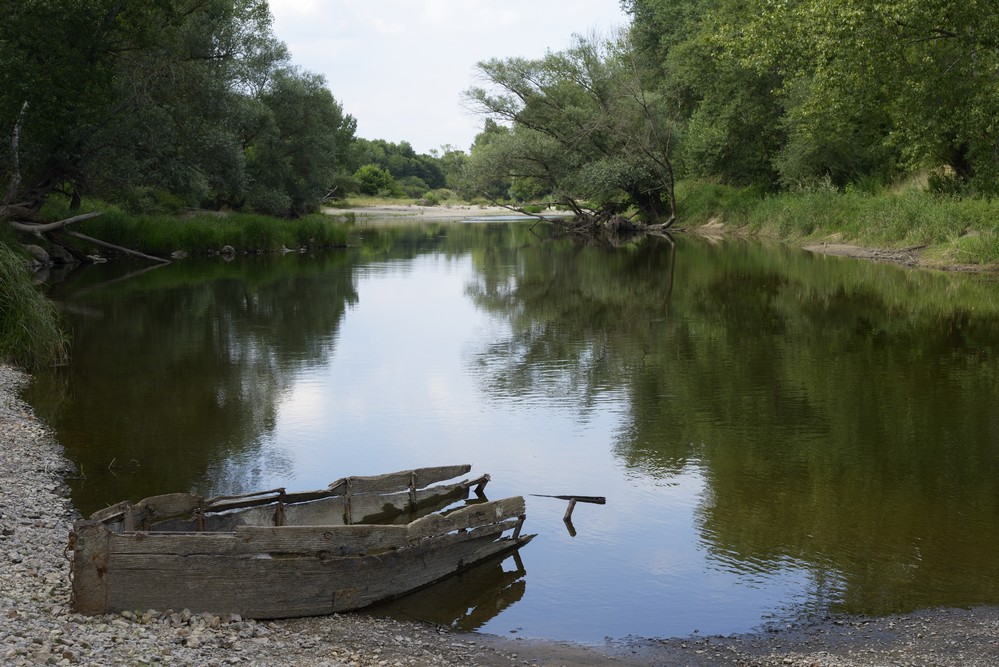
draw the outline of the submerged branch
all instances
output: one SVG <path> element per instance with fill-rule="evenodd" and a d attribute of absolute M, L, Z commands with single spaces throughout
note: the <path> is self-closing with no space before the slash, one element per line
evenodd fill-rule
<path fill-rule="evenodd" d="M 170 260 L 146 254 L 121 246 L 113 244 L 76 232 L 71 231 L 66 234 L 94 244 L 121 252 L 126 254 L 162 264 L 171 264 Z"/>
<path fill-rule="evenodd" d="M 511 206 L 500 202 L 494 198 L 487 195 L 483 196 L 496 206 L 500 207 L 525 216 L 538 218 L 534 225 L 531 226 L 531 230 L 539 222 L 543 221 L 555 224 L 560 224 L 561 220 L 554 218 L 549 218 L 539 213 L 531 213 L 524 210 L 523 208 Z"/>

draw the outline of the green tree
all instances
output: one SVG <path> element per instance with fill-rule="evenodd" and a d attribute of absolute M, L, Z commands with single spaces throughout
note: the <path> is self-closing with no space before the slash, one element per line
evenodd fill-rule
<path fill-rule="evenodd" d="M 323 200 L 332 195 L 333 186 L 343 168 L 344 156 L 353 137 L 356 121 L 346 114 L 327 88 L 323 77 L 288 68 L 276 72 L 267 88 L 260 96 L 261 112 L 255 137 L 247 148 L 248 174 L 250 181 L 250 204 L 255 208 L 279 215 L 300 215 L 315 210 Z"/>
<path fill-rule="evenodd" d="M 460 192 L 465 192 L 466 170 L 469 156 L 466 152 L 450 144 L 444 144 L 439 151 L 431 150 L 431 157 L 435 158 L 444 176 L 444 187 Z"/>
<path fill-rule="evenodd" d="M 520 58 L 479 62 L 479 70 L 491 84 L 490 88 L 477 87 L 465 92 L 468 99 L 483 112 L 512 125 L 512 132 L 484 147 L 494 168 L 505 168 L 510 177 L 535 179 L 557 199 L 582 215 L 582 200 L 587 200 L 604 215 L 633 205 L 648 222 L 670 224 L 675 220 L 671 145 L 674 135 L 675 105 L 668 92 L 646 89 L 633 49 L 625 37 L 610 41 L 578 37 L 571 48 L 534 61 Z"/>
<path fill-rule="evenodd" d="M 676 150 L 678 171 L 685 176 L 718 178 L 734 185 L 759 184 L 770 186 L 778 180 L 773 161 L 782 144 L 781 106 L 773 90 L 780 85 L 780 78 L 771 70 L 752 68 L 743 63 L 733 46 L 740 24 L 746 19 L 747 3 L 728 0 L 626 0 L 623 4 L 632 17 L 630 32 L 639 64 L 645 73 L 646 84 L 654 89 L 672 89 L 682 123 L 682 138 Z"/>
<path fill-rule="evenodd" d="M 4 3 L 0 31 L 0 127 L 18 129 L 18 150 L 5 141 L 0 149 L 0 174 L 6 187 L 4 217 L 31 218 L 49 193 L 63 192 L 77 200 L 84 193 L 134 205 L 170 199 L 184 205 L 238 206 L 249 199 L 272 213 L 296 214 L 313 209 L 331 188 L 346 158 L 345 149 L 353 136 L 353 121 L 332 97 L 321 78 L 290 68 L 286 47 L 271 33 L 272 18 L 266 0 L 153 0 L 143 3 L 114 0 L 72 0 L 60 4 L 43 0 Z M 259 168 L 262 161 L 277 168 L 274 174 L 264 174 Z"/>
<path fill-rule="evenodd" d="M 370 140 L 359 138 L 351 150 L 350 167 L 355 170 L 366 164 L 375 164 L 387 171 L 399 182 L 410 177 L 417 178 L 424 182 L 427 188 L 440 188 L 446 185 L 445 176 L 439 158 L 433 155 L 417 154 L 410 143 L 405 141 L 395 144 L 380 139 Z"/>
<path fill-rule="evenodd" d="M 947 0 L 796 0 L 780 3 L 761 2 L 740 31 L 745 62 L 760 69 L 779 70 L 785 83 L 778 92 L 787 109 L 788 144 L 782 155 L 782 170 L 792 172 L 803 161 L 811 170 L 831 173 L 837 181 L 849 180 L 853 173 L 890 173 L 896 161 L 909 170 L 946 165 L 957 180 L 977 191 L 993 193 L 999 190 L 999 135 L 994 124 L 995 109 L 999 108 L 999 85 L 994 74 L 999 64 L 999 8 L 995 3 L 976 0 L 958 3 Z M 837 179 L 837 170 L 847 172 Z"/>

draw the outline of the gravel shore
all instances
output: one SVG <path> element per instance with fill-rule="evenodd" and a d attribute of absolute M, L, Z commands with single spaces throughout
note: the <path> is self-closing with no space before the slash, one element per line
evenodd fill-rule
<path fill-rule="evenodd" d="M 69 564 L 65 550 L 74 512 L 63 480 L 72 470 L 50 430 L 34 416 L 16 394 L 28 378 L 12 368 L 0 364 L 0 592 L 0 665 L 180 665 L 413 666 L 604 665 L 644 667 L 672 665 L 776 665 L 836 667 L 885 665 L 990 666 L 999 664 L 999 607 L 935 611 L 878 619 L 836 619 L 750 635 L 661 640 L 631 640 L 590 647 L 553 642 L 520 641 L 482 635 L 464 635 L 427 625 L 404 623 L 356 614 L 273 622 L 262 622 L 178 610 L 89 617 L 70 612 Z"/>

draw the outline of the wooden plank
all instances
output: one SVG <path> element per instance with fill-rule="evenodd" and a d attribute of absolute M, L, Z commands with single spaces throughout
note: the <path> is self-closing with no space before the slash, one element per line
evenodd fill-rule
<path fill-rule="evenodd" d="M 353 525 L 349 526 L 298 526 L 264 527 L 241 526 L 236 528 L 236 536 L 251 551 L 265 553 L 290 553 L 309 554 L 332 553 L 339 555 L 354 555 L 408 546 L 406 526 L 380 525 Z"/>
<path fill-rule="evenodd" d="M 398 493 L 408 490 L 414 474 L 416 475 L 416 489 L 424 488 L 433 484 L 449 480 L 469 472 L 472 467 L 467 464 L 462 465 L 422 468 L 375 476 L 354 476 L 340 479 L 330 484 L 327 489 L 289 493 L 285 495 L 284 502 L 289 503 L 309 502 L 333 496 L 345 495 L 349 481 L 351 495 L 371 493 Z M 220 512 L 271 504 L 278 500 L 280 494 L 270 491 L 255 498 L 250 494 L 243 496 L 212 499 L 206 503 L 206 510 Z M 475 483 L 481 483 L 484 478 L 479 478 Z"/>
<path fill-rule="evenodd" d="M 150 517 L 171 517 L 184 514 L 188 514 L 199 508 L 203 501 L 201 497 L 187 493 L 173 493 L 146 498 L 135 505 L 134 509 L 138 511 L 146 511 Z"/>
<path fill-rule="evenodd" d="M 364 494 L 350 497 L 352 523 L 371 523 L 408 522 L 427 514 L 438 511 L 457 501 L 468 497 L 468 484 L 460 482 L 455 484 L 435 486 L 416 491 L 415 496 L 418 508 L 414 512 L 411 506 L 412 495 L 408 492 L 385 495 Z"/>
<path fill-rule="evenodd" d="M 265 506 L 277 502 L 281 497 L 281 488 L 262 492 L 235 496 L 224 496 L 206 500 L 192 494 L 183 493 L 167 494 L 146 498 L 133 505 L 127 502 L 122 502 L 93 514 L 92 520 L 106 521 L 123 515 L 131 508 L 132 519 L 138 523 L 157 517 L 172 517 L 192 513 L 201 506 L 207 512 L 224 512 L 245 508 Z M 285 494 L 283 502 L 290 504 L 314 501 L 345 493 L 349 484 L 351 495 L 390 493 L 399 493 L 408 491 L 413 480 L 417 489 L 423 489 L 431 485 L 453 479 L 470 471 L 471 464 L 420 468 L 375 476 L 357 476 L 344 478 L 330 484 L 327 489 Z M 489 479 L 487 475 L 470 482 L 463 482 L 466 488 Z"/>
<path fill-rule="evenodd" d="M 369 495 L 351 496 L 352 514 L 355 523 L 397 523 L 411 520 L 439 510 L 454 502 L 467 498 L 470 485 L 474 485 L 479 480 L 430 487 L 416 491 L 418 507 L 416 512 L 410 512 L 410 492 L 385 495 Z M 284 525 L 345 525 L 346 501 L 344 496 L 330 496 L 324 498 L 297 504 L 284 505 Z M 272 503 L 259 507 L 252 507 L 221 514 L 209 512 L 205 515 L 204 528 L 206 532 L 234 531 L 238 525 L 273 526 L 276 504 Z M 177 518 L 159 522 L 152 522 L 148 529 L 158 531 L 198 531 L 197 521 L 193 518 Z"/>
<path fill-rule="evenodd" d="M 492 555 L 518 548 L 528 540 L 495 539 L 486 526 L 480 531 L 452 534 L 411 547 L 389 551 L 377 556 L 323 558 L 314 556 L 265 559 L 252 557 L 198 556 L 183 557 L 149 554 L 117 554 L 111 560 L 108 611 L 155 608 L 160 609 L 185 607 L 195 611 L 211 611 L 215 613 L 238 613 L 247 618 L 274 618 L 323 614 L 360 608 L 389 597 L 395 597 L 438 580 Z"/>
<path fill-rule="evenodd" d="M 359 525 L 355 526 L 237 526 L 234 533 L 175 533 L 135 532 L 111 536 L 109 551 L 115 555 L 170 555 L 179 556 L 214 555 L 222 556 L 288 554 L 314 554 L 354 555 L 408 546 L 406 526 Z"/>
<path fill-rule="evenodd" d="M 164 533 L 139 531 L 112 535 L 109 544 L 109 550 L 112 555 L 131 554 L 152 554 L 182 556 L 214 554 L 218 555 L 241 554 L 250 553 L 244 542 L 238 539 L 234 533 Z"/>
<path fill-rule="evenodd" d="M 107 608 L 109 592 L 107 577 L 110 557 L 109 546 L 110 531 L 99 521 L 77 521 L 74 525 L 71 540 L 73 550 L 73 589 L 72 602 L 74 611 L 89 614 L 105 613 Z"/>
<path fill-rule="evenodd" d="M 494 523 L 524 515 L 525 511 L 525 503 L 523 497 L 518 496 L 469 506 L 445 515 L 435 514 L 419 519 L 409 525 L 409 539 L 412 540 L 470 528 L 480 525 Z"/>
<path fill-rule="evenodd" d="M 415 479 L 415 487 L 419 489 L 437 483 L 449 480 L 469 472 L 472 467 L 467 464 L 462 465 L 421 468 L 375 476 L 355 476 L 338 480 L 329 485 L 330 490 L 345 493 L 349 486 L 351 495 L 369 493 L 393 493 L 408 490 L 413 479 Z"/>
<path fill-rule="evenodd" d="M 127 501 L 123 501 L 116 504 L 95 512 L 89 517 L 91 521 L 98 521 L 102 522 L 111 520 L 120 519 L 124 516 L 124 512 L 132 505 Z"/>

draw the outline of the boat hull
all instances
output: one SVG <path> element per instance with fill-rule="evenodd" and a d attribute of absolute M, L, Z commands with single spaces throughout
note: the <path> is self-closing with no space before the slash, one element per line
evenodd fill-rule
<path fill-rule="evenodd" d="M 456 574 L 478 563 L 519 549 L 534 537 L 520 533 L 525 516 L 524 498 L 517 497 L 475 503 L 446 513 L 431 513 L 404 524 L 303 525 L 237 525 L 232 531 L 212 532 L 122 530 L 116 519 L 106 516 L 76 522 L 72 539 L 74 610 L 93 614 L 154 609 L 184 609 L 262 619 L 322 615 L 354 610 L 404 595 Z"/>

